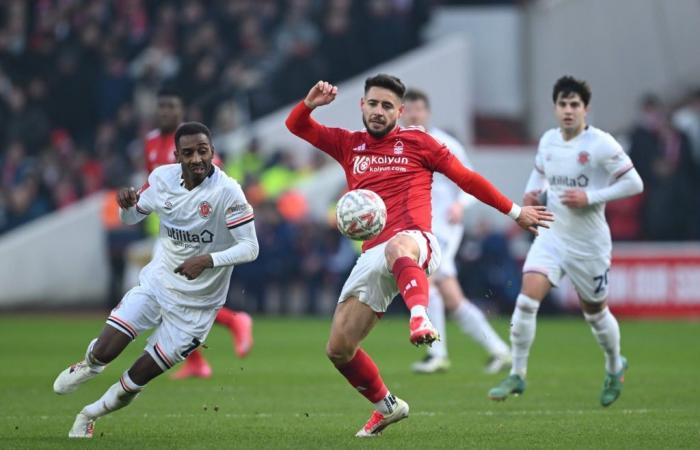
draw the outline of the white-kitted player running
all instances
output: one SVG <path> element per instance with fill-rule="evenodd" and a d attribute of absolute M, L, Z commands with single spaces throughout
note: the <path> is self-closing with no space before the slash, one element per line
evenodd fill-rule
<path fill-rule="evenodd" d="M 558 79 L 553 89 L 554 108 L 559 128 L 547 131 L 540 140 L 533 170 L 527 185 L 524 204 L 529 205 L 541 204 L 546 194 L 546 205 L 557 217 L 550 229 L 542 229 L 529 250 L 523 269 L 522 289 L 517 299 L 511 323 L 511 339 L 513 362 L 510 376 L 489 392 L 489 398 L 501 401 L 511 394 L 519 394 L 524 391 L 528 355 L 535 336 L 536 316 L 540 303 L 552 287 L 557 285 L 563 275 L 568 275 L 577 292 L 583 313 L 604 353 L 606 374 L 600 400 L 603 407 L 612 404 L 620 395 L 627 363 L 620 353 L 620 334 L 619 325 L 607 306 L 608 284 L 612 248 L 610 232 L 604 214 L 605 202 L 637 194 L 643 191 L 643 184 L 630 159 L 616 140 L 609 134 L 585 123 L 591 92 L 586 82 L 566 76 Z"/>
<path fill-rule="evenodd" d="M 159 246 L 152 260 L 140 273 L 139 284 L 128 292 L 109 315 L 102 333 L 88 345 L 84 360 L 72 365 L 59 374 L 54 383 L 54 391 L 59 394 L 72 393 L 82 384 L 102 372 L 107 364 L 116 358 L 137 335 L 153 328 L 143 355 L 95 402 L 86 406 L 79 412 L 69 433 L 70 438 L 92 438 L 95 419 L 128 405 L 135 398 L 149 381 L 183 360 L 206 339 L 218 311 L 225 302 L 233 266 L 255 260 L 258 252 L 253 209 L 248 203 L 239 184 L 212 164 L 214 150 L 209 129 L 201 123 L 189 122 L 179 126 L 175 134 L 177 164 L 164 165 L 154 170 L 138 193 L 134 188 L 122 188 L 117 195 L 121 220 L 127 224 L 136 224 L 152 212 L 160 217 Z"/>
<path fill-rule="evenodd" d="M 465 208 L 476 202 L 475 198 L 463 191 L 446 177 L 438 172 L 433 175 L 432 192 L 432 230 L 438 241 L 443 255 L 440 266 L 430 279 L 428 314 L 441 339 L 428 348 L 425 358 L 412 365 L 413 371 L 420 373 L 431 373 L 447 370 L 450 366 L 446 341 L 445 308 L 456 321 L 460 329 L 485 349 L 490 356 L 484 371 L 488 373 L 495 373 L 510 366 L 510 351 L 506 343 L 501 339 L 488 322 L 481 310 L 467 299 L 458 282 L 455 258 L 464 233 L 463 216 Z M 419 126 L 425 128 L 430 135 L 443 144 L 467 167 L 471 169 L 472 165 L 462 145 L 453 137 L 436 127 L 429 127 L 431 114 L 430 103 L 427 94 L 417 89 L 408 89 L 404 97 L 404 113 L 402 117 L 403 124 L 407 126 Z"/>

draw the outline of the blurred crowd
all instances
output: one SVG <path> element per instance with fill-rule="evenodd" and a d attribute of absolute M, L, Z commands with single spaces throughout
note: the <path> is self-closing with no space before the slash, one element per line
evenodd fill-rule
<path fill-rule="evenodd" d="M 302 96 L 313 82 L 321 78 L 337 82 L 418 45 L 419 30 L 429 17 L 429 0 L 374 0 L 359 2 L 348 0 L 177 0 L 171 1 L 117 0 L 6 0 L 0 6 L 0 138 L 3 142 L 0 193 L 0 233 L 103 189 L 127 184 L 143 167 L 143 135 L 153 127 L 156 90 L 166 82 L 182 93 L 187 106 L 186 119 L 206 122 L 216 135 L 228 134 L 256 118 Z"/>
<path fill-rule="evenodd" d="M 650 93 L 641 99 L 637 119 L 624 136 L 623 141 L 631 158 L 645 185 L 645 189 L 642 195 L 613 202 L 608 205 L 607 213 L 613 237 L 620 240 L 680 241 L 700 239 L 700 89 L 689 94 L 674 105 L 665 104 L 660 97 Z"/>
<path fill-rule="evenodd" d="M 336 83 L 417 46 L 434 1 L 427 0 L 207 0 L 148 1 L 144 0 L 6 0 L 0 6 L 0 139 L 4 144 L 0 153 L 0 234 L 96 192 L 127 185 L 139 185 L 145 180 L 143 143 L 145 134 L 155 127 L 156 91 L 166 83 L 181 93 L 186 107 L 185 118 L 209 124 L 215 136 L 231 136 L 255 119 L 302 96 L 313 82 L 322 78 Z M 254 139 L 244 139 L 242 151 L 227 151 L 226 145 L 241 146 L 234 139 L 222 140 L 225 171 L 243 183 L 250 201 L 255 205 L 261 249 L 259 263 L 234 270 L 234 302 L 245 303 L 248 309 L 266 310 L 271 290 L 303 289 L 308 313 L 318 311 L 325 287 L 336 293 L 355 260 L 357 249 L 335 231 L 332 220 L 312 224 L 305 220 L 303 200 L 290 188 L 325 163 L 321 155 L 302 168 L 284 149 L 263 153 Z M 632 240 L 677 240 L 700 239 L 700 91 L 671 106 L 652 94 L 642 99 L 638 119 L 626 133 L 625 144 L 645 184 L 644 195 L 611 203 L 607 212 L 614 238 Z M 482 230 L 467 238 L 460 253 L 461 280 L 472 296 L 512 299 L 519 287 L 510 282 L 519 279 L 507 238 Z M 121 275 L 126 246 L 146 233 L 113 228 L 110 240 L 114 267 Z"/>

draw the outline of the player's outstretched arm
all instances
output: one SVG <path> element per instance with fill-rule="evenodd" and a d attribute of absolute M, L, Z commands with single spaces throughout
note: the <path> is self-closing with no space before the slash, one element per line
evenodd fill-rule
<path fill-rule="evenodd" d="M 449 158 L 442 163 L 441 171 L 461 188 L 481 201 L 510 216 L 517 222 L 519 226 L 537 235 L 537 226 L 549 227 L 547 223 L 554 220 L 553 214 L 543 206 L 528 206 L 520 207 L 505 196 L 490 182 L 479 174 L 466 168 L 455 158 Z"/>

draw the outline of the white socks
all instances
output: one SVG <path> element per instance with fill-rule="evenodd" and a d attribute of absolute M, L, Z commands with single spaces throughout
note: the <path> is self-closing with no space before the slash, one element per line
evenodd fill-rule
<path fill-rule="evenodd" d="M 129 378 L 128 371 L 122 375 L 119 381 L 110 387 L 101 398 L 95 402 L 84 407 L 81 412 L 92 419 L 96 419 L 126 406 L 139 394 L 143 387 L 136 384 Z"/>
<path fill-rule="evenodd" d="M 425 307 L 421 305 L 415 305 L 417 306 L 413 306 L 410 310 L 410 317 L 412 318 L 418 316 L 428 317 L 427 311 Z"/>
<path fill-rule="evenodd" d="M 610 374 L 616 374 L 622 370 L 622 360 L 620 354 L 620 332 L 618 322 L 606 306 L 605 309 L 597 313 L 591 315 L 584 312 L 584 316 L 586 320 L 590 325 L 593 334 L 604 351 L 605 355 L 605 363 L 606 371 Z"/>
<path fill-rule="evenodd" d="M 462 331 L 471 337 L 488 352 L 492 356 L 509 354 L 509 350 L 507 345 L 498 335 L 488 322 L 482 311 L 475 305 L 464 299 L 460 303 L 456 310 L 452 313 Z"/>
<path fill-rule="evenodd" d="M 388 391 L 383 399 L 379 401 L 374 403 L 375 409 L 384 415 L 388 415 L 393 412 L 397 405 L 396 398 Z"/>
<path fill-rule="evenodd" d="M 102 372 L 105 368 L 106 364 L 96 359 L 92 354 L 92 350 L 98 339 L 96 338 L 89 343 L 85 356 L 85 360 L 88 366 L 92 372 L 98 373 Z"/>
<path fill-rule="evenodd" d="M 429 317 L 433 325 L 438 332 L 439 333 L 440 339 L 432 343 L 427 352 L 431 357 L 447 358 L 448 354 L 446 340 L 445 310 L 443 300 L 438 290 L 435 286 L 431 285 L 429 289 L 429 303 L 427 311 Z"/>
<path fill-rule="evenodd" d="M 536 328 L 536 315 L 541 303 L 521 293 L 517 298 L 515 307 L 511 321 L 510 341 L 511 340 L 513 362 L 510 374 L 516 374 L 525 379 L 527 369 L 527 362 L 530 348 L 534 340 Z"/>

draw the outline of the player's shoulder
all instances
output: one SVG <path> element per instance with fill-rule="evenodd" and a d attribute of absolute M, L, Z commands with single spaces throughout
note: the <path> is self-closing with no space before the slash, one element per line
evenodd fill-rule
<path fill-rule="evenodd" d="M 422 126 L 415 125 L 405 127 L 401 126 L 398 130 L 397 136 L 408 141 L 413 141 L 432 144 L 435 143 L 440 146 L 444 145 L 441 141 L 437 139 L 433 136 Z"/>
<path fill-rule="evenodd" d="M 558 128 L 551 128 L 543 133 L 540 138 L 539 143 L 541 145 L 547 145 L 552 143 L 562 138 Z"/>
<path fill-rule="evenodd" d="M 616 152 L 622 150 L 622 147 L 612 134 L 600 129 L 589 125 L 586 131 L 586 135 L 593 150 L 604 153 L 612 151 Z"/>
<path fill-rule="evenodd" d="M 161 165 L 155 168 L 151 173 L 149 177 L 164 179 L 167 179 L 175 177 L 179 178 L 182 170 L 180 163 L 174 163 L 172 164 L 167 164 Z"/>
<path fill-rule="evenodd" d="M 230 176 L 218 167 L 215 167 L 213 175 L 215 184 L 223 193 L 234 196 L 242 196 L 242 188 L 239 182 L 234 178 Z"/>

